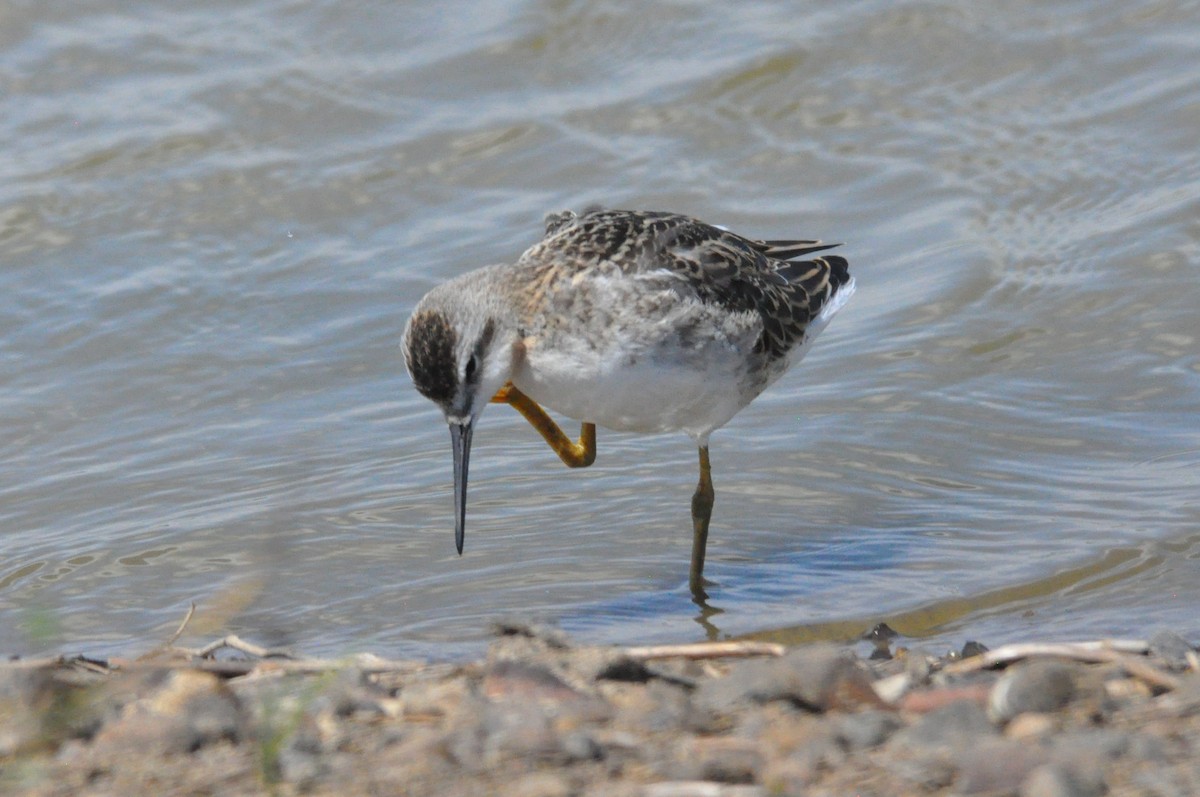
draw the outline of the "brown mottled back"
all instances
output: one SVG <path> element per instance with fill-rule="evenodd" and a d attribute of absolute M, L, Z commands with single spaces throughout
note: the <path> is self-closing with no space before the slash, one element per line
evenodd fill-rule
<path fill-rule="evenodd" d="M 765 241 L 750 239 L 685 216 L 663 212 L 596 210 L 577 216 L 568 212 L 548 216 L 546 237 L 523 255 L 520 265 L 553 265 L 630 273 L 666 270 L 682 278 L 678 286 L 700 300 L 733 311 L 756 311 L 763 321 L 763 331 L 755 350 L 777 359 L 803 340 L 806 327 L 838 289 L 849 280 L 847 261 L 840 256 L 824 256 L 798 262 L 794 258 L 836 246 L 813 240 Z"/>

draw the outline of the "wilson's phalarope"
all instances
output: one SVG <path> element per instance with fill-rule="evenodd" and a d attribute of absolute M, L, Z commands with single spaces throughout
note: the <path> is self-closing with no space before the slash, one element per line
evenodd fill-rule
<path fill-rule="evenodd" d="M 456 548 L 463 551 L 469 454 L 474 424 L 488 402 L 508 403 L 522 413 L 569 467 L 589 466 L 595 459 L 595 426 L 634 432 L 686 431 L 699 447 L 700 480 L 692 499 L 693 543 L 690 582 L 693 593 L 703 598 L 702 573 L 713 498 L 708 438 L 804 355 L 815 337 L 855 291 L 845 258 L 832 255 L 794 260 L 837 245 L 811 240 L 759 242 L 678 214 L 597 209 L 578 215 L 569 211 L 547 216 L 545 237 L 512 264 L 489 266 L 463 275 L 434 288 L 420 301 L 406 327 L 403 346 L 407 367 L 418 390 L 441 408 L 450 427 L 454 459 Z M 579 441 L 571 441 L 540 405 L 582 422 Z"/>

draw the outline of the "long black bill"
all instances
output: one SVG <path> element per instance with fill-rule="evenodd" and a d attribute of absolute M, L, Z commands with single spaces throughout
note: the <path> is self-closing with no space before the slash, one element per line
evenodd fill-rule
<path fill-rule="evenodd" d="M 455 542 L 458 553 L 463 554 L 465 531 L 465 516 L 469 458 L 473 427 L 472 421 L 468 420 L 465 424 L 450 423 L 449 427 L 452 441 L 454 476 L 455 522 Z"/>

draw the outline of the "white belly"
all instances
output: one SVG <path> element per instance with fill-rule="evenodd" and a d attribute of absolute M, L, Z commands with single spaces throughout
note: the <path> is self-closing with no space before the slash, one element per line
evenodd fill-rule
<path fill-rule="evenodd" d="M 648 433 L 684 430 L 694 436 L 705 435 L 724 424 L 747 403 L 738 388 L 738 376 L 726 369 L 701 370 L 655 362 L 624 364 L 612 362 L 596 363 L 584 370 L 571 362 L 547 362 L 540 359 L 537 369 L 524 369 L 514 381 L 519 388 L 541 404 L 576 420 L 592 422 L 610 429 Z"/>
<path fill-rule="evenodd" d="M 696 303 L 680 304 L 656 322 L 643 317 L 636 323 L 607 325 L 603 336 L 597 337 L 561 329 L 525 339 L 525 352 L 512 376 L 516 386 L 542 405 L 574 419 L 617 430 L 647 433 L 684 430 L 702 442 L 754 398 L 764 385 L 751 386 L 749 355 L 761 327 L 751 314 L 739 320 L 724 312 L 711 319 L 712 310 Z"/>
<path fill-rule="evenodd" d="M 709 433 L 722 426 L 802 357 L 816 336 L 853 292 L 853 281 L 844 286 L 809 327 L 807 336 L 785 357 L 769 362 L 752 351 L 763 330 L 760 317 L 754 312 L 735 312 L 683 298 L 669 290 L 646 290 L 642 280 L 598 278 L 591 283 L 584 302 L 581 292 L 569 294 L 579 305 L 566 304 L 556 323 L 545 322 L 522 341 L 523 353 L 515 362 L 512 378 L 517 387 L 543 406 L 579 421 L 590 422 L 615 430 L 649 433 L 683 430 L 706 446 Z"/>

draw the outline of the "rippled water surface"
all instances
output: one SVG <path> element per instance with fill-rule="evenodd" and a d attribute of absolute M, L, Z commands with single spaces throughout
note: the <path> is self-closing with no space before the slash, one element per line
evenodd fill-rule
<path fill-rule="evenodd" d="M 902 3 L 500 2 L 495 3 L 47 2 L 0 7 L 0 652 L 9 655 L 47 651 L 136 652 L 169 635 L 194 601 L 198 609 L 185 641 L 231 632 L 316 653 L 355 651 L 446 657 L 477 651 L 492 621 L 515 614 L 556 621 L 583 641 L 632 643 L 752 633 L 786 639 L 847 638 L 879 619 L 932 644 L 1144 633 L 1166 625 L 1197 638 L 1200 579 L 1200 17 L 1177 2 Z M 568 472 L 509 408 L 492 407 L 476 429 L 466 555 L 453 552 L 449 439 L 438 411 L 411 388 L 396 345 L 409 311 L 430 285 L 482 264 L 513 259 L 538 237 L 544 212 L 593 204 L 678 210 L 760 237 L 814 236 L 844 241 L 860 290 L 802 363 L 712 438 L 717 500 L 709 546 L 710 607 L 700 611 L 686 591 L 695 449 L 686 435 L 645 437 L 601 431 L 597 465 Z"/>

